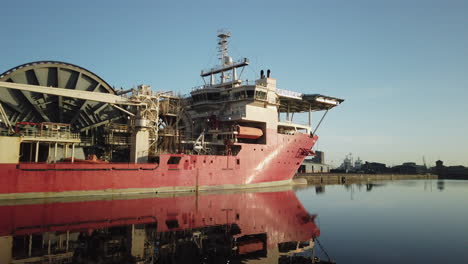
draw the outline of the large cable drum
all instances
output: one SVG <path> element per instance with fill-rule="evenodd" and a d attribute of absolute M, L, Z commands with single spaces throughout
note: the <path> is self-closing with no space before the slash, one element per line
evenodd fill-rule
<path fill-rule="evenodd" d="M 0 89 L 0 103 L 4 108 L 10 122 L 14 124 L 17 122 L 43 122 L 66 123 L 71 124 L 75 130 L 83 131 L 101 126 L 111 122 L 116 123 L 125 123 L 125 118 L 122 113 L 106 103 L 102 103 L 60 96 L 56 96 L 19 90 L 7 89 Z M 90 71 L 78 66 L 64 62 L 52 61 L 39 61 L 25 64 L 15 67 L 5 72 L 0 75 L 0 81 L 42 86 L 62 88 L 103 93 L 116 94 L 115 90 L 106 82 L 101 78 Z"/>

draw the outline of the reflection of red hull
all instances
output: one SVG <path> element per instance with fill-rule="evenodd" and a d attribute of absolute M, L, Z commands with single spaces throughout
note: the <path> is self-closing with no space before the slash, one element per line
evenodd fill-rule
<path fill-rule="evenodd" d="M 31 163 L 9 164 L 0 164 L 0 199 L 21 198 L 55 197 L 125 193 L 166 192 L 241 188 L 246 187 L 258 187 L 283 184 L 289 183 L 300 165 L 317 139 L 304 134 L 288 135 L 278 134 L 273 130 L 268 130 L 267 137 L 268 144 L 239 144 L 242 148 L 237 156 L 221 156 L 166 154 L 160 155 L 160 164 L 83 164 L 73 163 L 43 164 Z M 180 164 L 167 164 L 170 156 L 181 156 Z"/>
<path fill-rule="evenodd" d="M 0 236 L 10 236 L 27 235 L 48 232 L 87 232 L 96 229 L 135 224 L 152 223 L 157 223 L 157 232 L 163 232 L 174 230 L 194 229 L 210 226 L 233 224 L 237 224 L 241 231 L 240 235 L 267 234 L 267 248 L 275 246 L 279 243 L 293 241 L 307 241 L 314 237 L 319 236 L 319 231 L 315 224 L 295 195 L 293 191 L 281 191 L 265 193 L 259 192 L 255 193 L 221 194 L 193 196 L 187 196 L 122 200 L 105 200 L 78 202 L 0 206 Z M 176 225 L 171 225 L 167 222 L 176 222 Z"/>

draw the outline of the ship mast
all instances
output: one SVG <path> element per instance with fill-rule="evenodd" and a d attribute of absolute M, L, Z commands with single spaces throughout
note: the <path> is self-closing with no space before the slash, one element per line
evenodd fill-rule
<path fill-rule="evenodd" d="M 226 31 L 219 31 L 218 34 L 218 57 L 220 60 L 220 64 L 224 66 L 228 65 L 229 64 L 229 60 L 230 58 L 228 54 L 228 39 L 230 38 L 231 34 L 230 32 Z"/>
<path fill-rule="evenodd" d="M 249 60 L 246 58 L 234 62 L 228 51 L 229 43 L 229 39 L 231 36 L 231 32 L 224 30 L 219 30 L 217 35 L 218 39 L 218 45 L 217 49 L 218 53 L 219 65 L 212 68 L 208 70 L 204 70 L 200 73 L 202 78 L 210 76 L 210 86 L 216 85 L 215 76 L 216 74 L 220 74 L 220 84 L 229 83 L 233 83 L 237 81 L 237 68 L 243 67 L 249 65 Z"/>
<path fill-rule="evenodd" d="M 224 67 L 228 66 L 228 65 L 232 64 L 232 59 L 228 54 L 228 39 L 230 38 L 231 34 L 230 32 L 222 30 L 221 29 L 218 33 L 218 57 L 220 60 L 220 64 Z M 221 83 L 224 83 L 228 78 L 229 80 L 229 75 L 226 75 L 223 70 L 223 72 L 221 72 Z M 233 80 L 237 79 L 235 71 L 237 70 L 234 67 L 233 72 Z"/>

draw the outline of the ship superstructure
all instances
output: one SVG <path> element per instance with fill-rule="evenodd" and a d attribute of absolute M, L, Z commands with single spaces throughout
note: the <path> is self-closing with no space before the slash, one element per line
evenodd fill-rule
<path fill-rule="evenodd" d="M 289 183 L 305 157 L 312 154 L 311 149 L 318 137 L 312 129 L 311 116 L 312 111 L 328 110 L 340 104 L 342 99 L 315 94 L 304 94 L 278 89 L 270 70 L 260 72 L 260 78 L 251 83 L 240 79 L 240 75 L 249 63 L 247 57 L 236 61 L 229 56 L 228 49 L 229 32 L 218 32 L 219 65 L 200 72 L 205 84 L 192 89 L 189 97 L 182 97 L 170 92 L 156 92 L 146 85 L 141 85 L 134 89 L 117 91 L 91 72 L 74 65 L 56 62 L 41 62 L 26 64 L 0 75 L 0 102 L 4 131 L 1 140 L 0 170 L 7 176 L 0 179 L 6 187 L 0 188 L 0 197 L 40 197 L 44 195 L 54 196 L 136 192 L 187 191 L 266 186 Z M 309 124 L 297 124 L 292 121 L 294 113 L 308 112 Z M 6 153 L 5 148 L 12 149 Z"/>
<path fill-rule="evenodd" d="M 238 73 L 244 71 L 244 67 L 249 66 L 249 59 L 245 58 L 235 61 L 228 55 L 228 41 L 230 36 L 229 32 L 221 31 L 218 35 L 218 46 L 220 65 L 202 71 L 200 75 L 206 84 L 193 88 L 186 111 L 193 122 L 192 135 L 202 135 L 205 143 L 202 147 L 197 141 L 196 152 L 220 155 L 238 153 L 241 148 L 239 143 L 264 145 L 269 143 L 267 139 L 269 134 L 277 134 L 292 135 L 299 133 L 311 135 L 311 112 L 319 110 L 327 110 L 341 103 L 343 100 L 316 94 L 306 95 L 296 92 L 278 89 L 276 85 L 276 79 L 272 78 L 270 70 L 260 72 L 259 78 L 253 82 L 243 81 Z M 294 113 L 309 112 L 309 124 L 300 124 L 292 122 Z M 279 119 L 282 113 L 286 115 L 286 120 Z"/>

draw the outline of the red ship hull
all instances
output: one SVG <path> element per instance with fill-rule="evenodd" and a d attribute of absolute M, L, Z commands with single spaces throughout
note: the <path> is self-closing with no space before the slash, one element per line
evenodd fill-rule
<path fill-rule="evenodd" d="M 0 214 L 4 216 L 0 220 L 0 236 L 17 235 L 26 235 L 47 232 L 84 231 L 115 226 L 159 222 L 157 232 L 164 232 L 235 223 L 239 225 L 243 235 L 261 233 L 268 233 L 269 245 L 273 246 L 280 242 L 293 241 L 306 241 L 314 237 L 318 237 L 320 233 L 314 222 L 295 195 L 293 191 L 239 193 L 210 195 L 190 196 L 169 197 L 120 200 L 104 200 L 77 202 L 34 204 L 0 206 Z M 177 221 L 177 227 L 168 227 L 165 223 L 169 221 Z"/>
<path fill-rule="evenodd" d="M 57 202 L 36 204 L 8 205 L 0 206 L 0 215 L 5 216 L 0 219 L 0 239 L 3 239 L 3 244 L 0 243 L 0 251 L 6 254 L 3 260 L 8 263 L 13 259 L 31 258 L 31 246 L 33 256 L 52 255 L 59 248 L 60 253 L 70 253 L 70 259 L 76 249 L 76 240 L 79 236 L 73 234 L 85 234 L 90 235 L 99 230 L 136 225 L 148 225 L 155 226 L 158 233 L 183 231 L 192 232 L 208 227 L 235 225 L 239 227 L 239 233 L 234 236 L 238 238 L 254 235 L 264 234 L 266 238 L 264 245 L 256 243 L 252 240 L 239 245 L 239 253 L 241 254 L 258 250 L 259 246 L 269 250 L 277 248 L 280 243 L 295 241 L 309 241 L 319 236 L 320 231 L 314 222 L 314 216 L 310 216 L 295 195 L 292 190 L 271 192 L 253 192 L 191 196 L 190 195 L 160 198 L 143 198 L 124 200 L 104 200 L 69 202 Z M 67 240 L 67 251 L 55 243 L 48 242 L 48 247 L 43 245 L 43 239 L 50 239 L 48 234 L 54 234 Z M 64 234 L 70 234 L 70 240 L 75 240 L 74 247 L 68 247 L 68 237 Z M 29 245 L 24 244 L 24 249 L 14 241 L 29 241 Z M 44 234 L 38 242 L 29 238 Z"/>
<path fill-rule="evenodd" d="M 289 184 L 301 164 L 317 140 L 317 136 L 312 137 L 308 135 L 299 133 L 292 135 L 279 134 L 274 131 L 268 131 L 267 138 L 267 144 L 239 144 L 241 148 L 240 152 L 235 156 L 194 155 L 180 154 L 161 154 L 159 164 L 100 163 L 96 164 L 64 163 L 56 163 L 52 164 L 38 163 L 0 164 L 0 199 L 37 198 L 135 193 L 174 192 L 182 191 L 189 192 L 222 189 L 250 188 Z M 168 164 L 169 158 L 174 157 L 180 157 L 178 164 Z"/>

